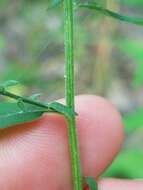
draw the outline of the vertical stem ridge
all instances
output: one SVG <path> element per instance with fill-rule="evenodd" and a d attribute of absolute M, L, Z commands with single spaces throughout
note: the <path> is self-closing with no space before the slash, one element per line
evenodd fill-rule
<path fill-rule="evenodd" d="M 73 33 L 74 35 L 73 28 L 73 5 L 72 0 L 64 0 L 64 4 L 65 28 L 65 81 L 66 93 L 65 91 L 66 97 L 66 103 L 68 107 L 74 110 L 74 64 L 74 58 L 73 47 L 74 49 L 73 40 Z M 75 116 L 72 116 L 72 117 L 68 119 L 69 140 L 69 141 L 71 156 L 72 172 L 73 178 L 73 182 L 74 190 L 82 190 L 82 179 L 81 174 L 80 159 L 78 143 L 77 130 L 76 125 Z"/>
<path fill-rule="evenodd" d="M 64 7 L 65 13 L 65 62 L 66 60 L 65 67 L 65 76 L 66 94 L 66 100 L 67 104 L 70 108 L 74 108 L 74 63 L 73 46 L 73 11 L 72 0 L 64 0 L 65 9 Z"/>

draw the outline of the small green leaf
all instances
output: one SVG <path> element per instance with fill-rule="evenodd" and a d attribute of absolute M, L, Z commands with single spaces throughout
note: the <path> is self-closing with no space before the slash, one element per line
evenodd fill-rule
<path fill-rule="evenodd" d="M 49 108 L 50 108 L 58 112 L 59 113 L 60 113 L 68 117 L 70 117 L 74 115 L 77 115 L 77 113 L 76 113 L 66 106 L 60 103 L 56 102 L 53 102 L 49 104 Z"/>
<path fill-rule="evenodd" d="M 5 82 L 1 84 L 0 83 L 0 87 L 7 88 L 7 87 L 16 86 L 19 82 L 14 80 L 10 80 Z"/>
<path fill-rule="evenodd" d="M 51 9 L 56 7 L 60 5 L 63 1 L 64 0 L 51 0 L 49 4 L 48 9 Z"/>
<path fill-rule="evenodd" d="M 25 111 L 25 105 L 22 99 L 21 98 L 19 99 L 18 100 L 17 104 L 19 108 L 23 111 Z"/>
<path fill-rule="evenodd" d="M 98 190 L 97 184 L 94 178 L 89 176 L 90 177 L 85 177 L 85 182 L 90 188 L 90 190 Z"/>
<path fill-rule="evenodd" d="M 89 2 L 85 3 L 81 3 L 80 2 L 79 7 L 82 7 L 96 10 L 105 15 L 108 16 L 112 17 L 119 20 L 131 23 L 138 25 L 143 25 L 143 18 L 131 17 L 123 15 L 117 13 L 104 8 L 97 3 L 93 2 Z"/>
<path fill-rule="evenodd" d="M 47 111 L 46 109 L 42 109 L 36 106 L 31 105 L 27 104 L 25 104 L 25 110 L 23 111 L 18 107 L 17 103 L 0 103 L 0 127 L 1 129 L 10 127 L 15 125 L 24 123 L 33 121 L 33 120 L 37 119 L 42 116 L 43 113 Z"/>
<path fill-rule="evenodd" d="M 38 94 L 34 94 L 29 97 L 31 100 L 36 100 L 43 94 L 40 93 L 36 93 Z"/>

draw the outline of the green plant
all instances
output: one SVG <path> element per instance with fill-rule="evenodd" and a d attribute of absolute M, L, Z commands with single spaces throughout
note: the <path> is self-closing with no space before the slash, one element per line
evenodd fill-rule
<path fill-rule="evenodd" d="M 140 25 L 143 25 L 143 18 L 137 18 L 125 16 L 119 14 L 109 10 L 101 6 L 97 3 L 93 1 L 82 3 L 78 0 L 51 0 L 50 4 L 49 9 L 51 9 L 64 2 L 65 34 L 65 86 L 66 106 L 57 102 L 55 102 L 48 104 L 42 103 L 37 100 L 39 94 L 35 94 L 30 97 L 19 96 L 8 91 L 8 87 L 17 85 L 17 82 L 13 80 L 4 83 L 0 85 L 0 94 L 16 100 L 16 103 L 1 103 L 0 116 L 1 128 L 6 128 L 18 124 L 32 121 L 42 116 L 46 112 L 53 112 L 61 114 L 65 116 L 68 122 L 69 139 L 69 143 L 71 152 L 71 162 L 72 166 L 73 182 L 74 190 L 83 190 L 83 183 L 88 184 L 91 190 L 97 190 L 96 182 L 93 178 L 89 176 L 82 178 L 80 162 L 80 157 L 78 147 L 78 140 L 77 133 L 76 122 L 75 118 L 77 114 L 75 111 L 74 98 L 74 52 L 74 46 L 73 42 L 74 34 L 74 20 L 73 22 L 74 14 L 74 10 L 77 10 L 79 8 L 86 8 L 98 11 L 100 13 L 106 16 L 109 16 L 119 20 L 128 22 Z"/>

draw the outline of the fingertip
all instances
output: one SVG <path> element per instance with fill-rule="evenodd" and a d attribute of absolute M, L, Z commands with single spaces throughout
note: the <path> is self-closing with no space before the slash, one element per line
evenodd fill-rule
<path fill-rule="evenodd" d="M 97 96 L 91 95 L 81 95 L 76 98 L 76 110 L 79 114 L 77 121 L 79 138 L 79 142 L 81 153 L 81 159 L 83 167 L 83 171 L 85 176 L 92 176 L 96 177 L 102 173 L 112 161 L 117 154 L 121 149 L 124 137 L 124 132 L 122 120 L 120 114 L 116 109 L 110 102 L 103 98 Z"/>
<path fill-rule="evenodd" d="M 68 131 L 66 119 L 60 115 L 54 114 L 47 114 L 38 120 L 30 123 L 20 125 L 10 129 L 4 130 L 0 142 L 0 152 L 1 160 L 0 165 L 1 169 L 0 178 L 0 188 L 6 185 L 6 189 L 16 190 L 21 189 L 51 189 L 55 190 L 60 189 L 72 189 L 70 158 L 68 142 Z M 93 95 L 83 95 L 75 97 L 76 107 L 76 111 L 79 115 L 77 117 L 77 123 L 82 170 L 83 170 L 83 176 L 91 176 L 96 177 L 102 173 L 105 168 L 109 165 L 120 148 L 123 140 L 123 129 L 120 115 L 110 103 L 104 99 Z"/>

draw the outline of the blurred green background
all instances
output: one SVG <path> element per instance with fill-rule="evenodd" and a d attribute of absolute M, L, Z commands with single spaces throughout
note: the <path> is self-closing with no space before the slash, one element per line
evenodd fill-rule
<path fill-rule="evenodd" d="M 106 97 L 118 108 L 122 115 L 124 120 L 126 133 L 126 139 L 122 151 L 116 160 L 104 175 L 107 176 L 126 178 L 143 178 L 143 34 L 143 27 L 129 24 L 114 20 L 110 18 L 104 17 L 94 11 L 88 10 L 79 10 L 75 16 L 75 52 L 76 94 L 86 93 L 100 95 Z M 47 10 L 49 0 L 0 0 L 0 81 L 2 82 L 6 80 L 13 79 L 20 81 L 22 83 L 11 90 L 19 94 L 30 95 L 34 93 L 42 92 L 44 95 L 41 100 L 46 101 L 51 101 L 60 98 L 64 96 L 64 51 L 63 10 L 62 6 L 53 10 Z M 101 0 L 100 3 L 112 10 L 119 12 L 125 15 L 138 16 L 143 16 L 143 0 Z"/>

